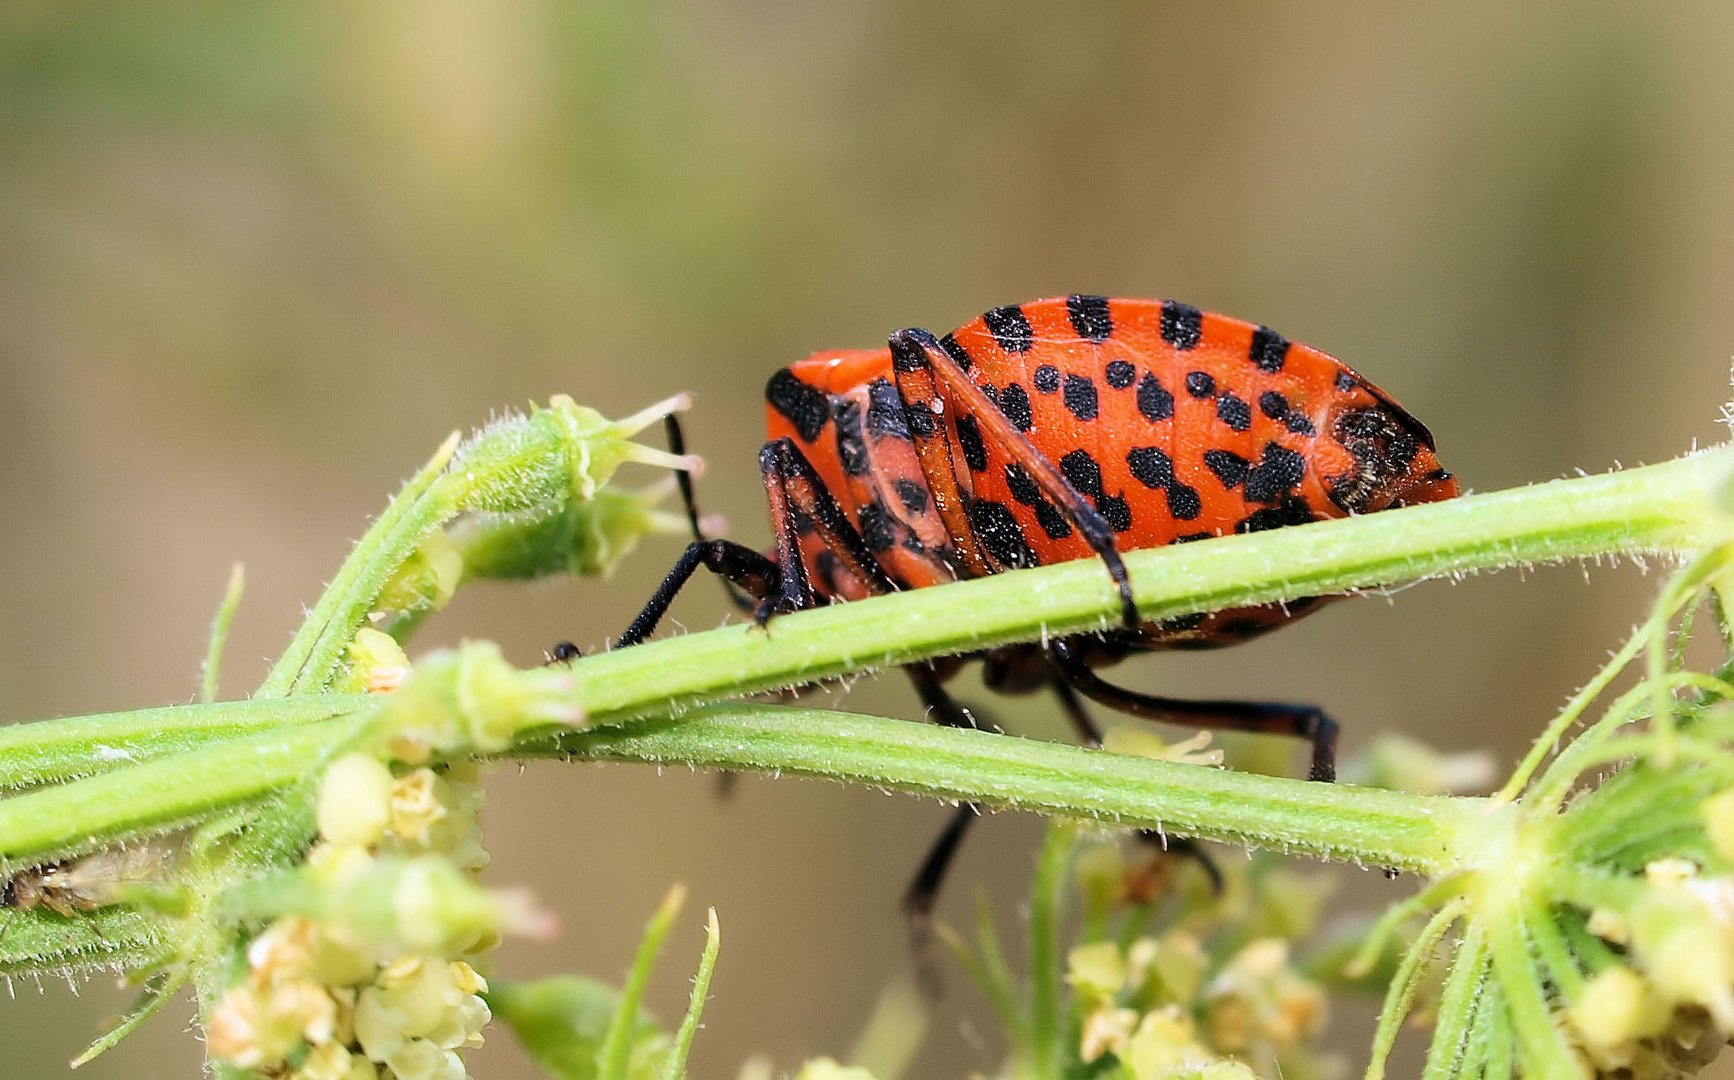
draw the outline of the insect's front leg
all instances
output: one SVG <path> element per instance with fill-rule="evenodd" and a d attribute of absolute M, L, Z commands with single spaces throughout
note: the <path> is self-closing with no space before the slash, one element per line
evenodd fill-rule
<path fill-rule="evenodd" d="M 800 546 L 803 529 L 810 529 L 841 566 L 875 595 L 897 591 L 900 587 L 874 557 L 869 546 L 798 445 L 786 437 L 765 444 L 759 455 L 771 516 L 776 528 L 777 562 L 781 575 L 781 589 L 762 603 L 755 616 L 761 624 L 774 615 L 810 608 L 825 599 L 814 591 Z"/>
<path fill-rule="evenodd" d="M 1002 450 L 1028 476 L 1038 490 L 1102 559 L 1120 595 L 1123 626 L 1132 631 L 1142 625 L 1112 527 L 1043 452 L 1003 413 L 929 331 L 908 328 L 890 335 L 889 343 L 898 390 L 905 403 L 907 421 L 939 512 L 973 573 L 986 574 L 1036 561 L 1015 524 L 996 503 L 976 503 L 964 496 L 957 478 L 968 464 L 968 449 L 958 444 L 964 424 Z M 993 543 L 995 536 L 1006 538 L 1009 531 L 1018 543 Z M 996 548 L 1017 554 L 1007 565 L 1007 554 L 991 555 Z"/>

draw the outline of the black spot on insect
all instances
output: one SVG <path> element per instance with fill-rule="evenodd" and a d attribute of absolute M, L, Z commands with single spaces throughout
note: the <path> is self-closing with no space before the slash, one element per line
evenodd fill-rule
<path fill-rule="evenodd" d="M 1252 467 L 1246 478 L 1245 495 L 1248 501 L 1263 503 L 1275 502 L 1299 486 L 1305 474 L 1305 458 L 1300 454 L 1274 443 L 1266 443 L 1260 463 Z"/>
<path fill-rule="evenodd" d="M 1104 491 L 1100 465 L 1088 452 L 1080 449 L 1065 454 L 1058 462 L 1059 468 L 1068 481 L 1081 493 L 1098 500 Z"/>
<path fill-rule="evenodd" d="M 1292 496 L 1284 498 L 1277 506 L 1261 509 L 1236 523 L 1235 530 L 1237 535 L 1308 523 L 1316 519 L 1312 511 L 1302 499 Z"/>
<path fill-rule="evenodd" d="M 985 446 L 976 421 L 971 415 L 961 414 L 956 418 L 956 429 L 959 444 L 963 452 L 967 466 L 972 472 L 981 472 L 987 468 L 987 455 Z"/>
<path fill-rule="evenodd" d="M 1229 427 L 1238 432 L 1248 431 L 1251 424 L 1251 409 L 1249 403 L 1226 391 L 1217 398 L 1216 409 L 1218 418 Z"/>
<path fill-rule="evenodd" d="M 1202 501 L 1198 491 L 1194 488 L 1183 483 L 1175 482 L 1168 486 L 1166 494 L 1170 513 L 1177 520 L 1193 520 L 1200 516 L 1202 509 Z"/>
<path fill-rule="evenodd" d="M 1157 623 L 1158 629 L 1165 632 L 1183 632 L 1197 629 L 1207 618 L 1207 613 L 1195 613 L 1162 620 Z"/>
<path fill-rule="evenodd" d="M 899 501 L 910 514 L 919 515 L 927 511 L 929 503 L 929 492 L 926 486 L 916 481 L 905 479 L 897 479 L 893 485 Z"/>
<path fill-rule="evenodd" d="M 874 552 L 882 552 L 888 550 L 895 544 L 896 534 L 892 518 L 883 505 L 877 502 L 868 502 L 859 507 L 857 514 L 859 531 L 868 548 Z"/>
<path fill-rule="evenodd" d="M 1206 466 L 1221 482 L 1225 488 L 1232 489 L 1245 481 L 1251 466 L 1249 461 L 1240 455 L 1230 451 L 1218 449 L 1211 449 L 1204 452 L 1203 459 Z"/>
<path fill-rule="evenodd" d="M 815 524 L 811 516 L 799 508 L 791 506 L 789 510 L 789 517 L 792 529 L 797 536 L 806 536 L 812 534 L 815 529 Z"/>
<path fill-rule="evenodd" d="M 1176 536 L 1171 542 L 1175 544 L 1186 543 L 1215 538 L 1217 534 L 1207 531 L 1202 531 L 1183 534 Z"/>
<path fill-rule="evenodd" d="M 1280 371 L 1283 367 L 1291 344 L 1280 335 L 1266 327 L 1260 326 L 1253 331 L 1249 355 L 1252 363 L 1262 371 L 1273 373 Z"/>
<path fill-rule="evenodd" d="M 1107 364 L 1104 372 L 1105 380 L 1112 389 L 1123 389 L 1131 386 L 1136 377 L 1137 371 L 1134 365 L 1124 360 L 1115 360 Z"/>
<path fill-rule="evenodd" d="M 865 424 L 866 431 L 872 435 L 907 440 L 911 437 L 904 410 L 904 404 L 895 387 L 889 380 L 877 379 L 869 384 L 868 406 Z"/>
<path fill-rule="evenodd" d="M 1037 367 L 1033 375 L 1033 383 L 1038 391 L 1044 393 L 1053 393 L 1059 389 L 1061 380 L 1059 371 L 1054 365 L 1044 364 Z"/>
<path fill-rule="evenodd" d="M 852 476 L 864 475 L 872 468 L 863 431 L 863 423 L 859 403 L 854 400 L 839 398 L 833 411 L 837 450 L 845 473 Z"/>
<path fill-rule="evenodd" d="M 941 349 L 964 371 L 970 371 L 974 366 L 974 360 L 966 348 L 950 332 L 939 339 L 938 343 Z"/>
<path fill-rule="evenodd" d="M 938 432 L 938 419 L 929 406 L 911 403 L 905 406 L 903 411 L 906 429 L 917 438 L 930 438 Z"/>
<path fill-rule="evenodd" d="M 980 388 L 985 396 L 997 407 L 1000 403 L 1000 392 L 998 388 L 992 384 L 988 383 L 980 384 Z"/>
<path fill-rule="evenodd" d="M 1115 533 L 1124 533 L 1132 527 L 1132 513 L 1129 503 L 1124 497 L 1116 495 L 1105 495 L 1096 501 L 1096 508 Z"/>
<path fill-rule="evenodd" d="M 1098 396 L 1094 383 L 1087 377 L 1074 374 L 1066 374 L 1062 398 L 1067 408 L 1078 421 L 1092 421 L 1098 415 Z"/>
<path fill-rule="evenodd" d="M 811 443 L 816 439 L 830 418 L 831 412 L 827 398 L 824 393 L 802 381 L 786 368 L 776 372 L 767 383 L 765 394 L 767 402 L 794 427 L 802 440 Z"/>
<path fill-rule="evenodd" d="M 1338 391 L 1346 393 L 1355 390 L 1360 384 L 1359 380 L 1350 372 L 1345 370 L 1338 370 L 1335 379 L 1335 386 Z"/>
<path fill-rule="evenodd" d="M 1169 419 L 1173 414 L 1174 399 L 1172 395 L 1161 383 L 1153 373 L 1145 372 L 1139 381 L 1136 393 L 1136 401 L 1140 414 L 1146 419 L 1153 422 Z"/>
<path fill-rule="evenodd" d="M 1284 395 L 1276 391 L 1266 391 L 1261 393 L 1258 402 L 1260 410 L 1264 415 L 1272 419 L 1281 420 L 1289 414 L 1289 403 Z"/>
<path fill-rule="evenodd" d="M 982 319 L 1002 350 L 1008 353 L 1020 353 L 1026 351 L 1032 346 L 1034 338 L 1032 328 L 1020 306 L 1011 305 L 986 311 Z"/>
<path fill-rule="evenodd" d="M 1029 432 L 1033 426 L 1033 416 L 1030 400 L 1025 390 L 1020 384 L 1012 383 L 1006 386 L 1002 392 L 998 403 L 1001 411 L 1019 431 Z"/>
<path fill-rule="evenodd" d="M 1197 346 L 1201 338 L 1202 328 L 1202 313 L 1198 308 L 1166 299 L 1162 304 L 1160 315 L 1160 332 L 1164 341 L 1178 350 L 1189 350 Z"/>
<path fill-rule="evenodd" d="M 1126 458 L 1128 466 L 1134 478 L 1148 488 L 1159 489 L 1170 487 L 1175 481 L 1172 460 L 1167 453 L 1157 447 L 1136 447 L 1129 451 Z"/>
<path fill-rule="evenodd" d="M 1316 435 L 1316 430 L 1311 420 L 1301 412 L 1290 412 L 1284 419 L 1284 423 L 1289 431 L 1300 435 L 1311 436 Z"/>
<path fill-rule="evenodd" d="M 1015 517 L 1005 505 L 991 500 L 973 500 L 968 505 L 968 518 L 975 537 L 992 560 L 1005 568 L 1018 568 L 1035 565 L 1039 563 Z"/>
<path fill-rule="evenodd" d="M 815 569 L 819 580 L 818 583 L 823 593 L 833 596 L 841 592 L 838 572 L 841 568 L 840 559 L 830 550 L 821 550 L 815 558 Z"/>
<path fill-rule="evenodd" d="M 1093 295 L 1072 295 L 1067 298 L 1067 309 L 1071 324 L 1080 337 L 1097 343 L 1106 339 L 1113 333 L 1113 325 L 1107 297 Z"/>
<path fill-rule="evenodd" d="M 1015 500 L 1022 504 L 1034 506 L 1043 500 L 1038 486 L 1023 467 L 1014 461 L 1005 466 L 1005 477 L 1008 488 Z"/>
<path fill-rule="evenodd" d="M 1069 537 L 1073 531 L 1071 525 L 1060 511 L 1052 503 L 1039 498 L 1032 505 L 1038 524 L 1050 539 L 1057 540 Z"/>
<path fill-rule="evenodd" d="M 1186 389 L 1190 396 L 1200 399 L 1211 397 L 1215 392 L 1216 384 L 1214 379 L 1209 373 L 1202 371 L 1192 371 L 1187 374 L 1185 381 Z"/>

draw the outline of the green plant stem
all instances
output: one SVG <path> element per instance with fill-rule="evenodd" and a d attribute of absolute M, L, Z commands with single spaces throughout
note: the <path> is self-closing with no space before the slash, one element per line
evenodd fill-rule
<path fill-rule="evenodd" d="M 619 1003 L 611 1019 L 602 1045 L 598 1052 L 596 1074 L 598 1080 L 626 1080 L 632 1047 L 632 1033 L 640 1021 L 643 998 L 660 950 L 684 901 L 685 889 L 678 885 L 671 890 L 648 922 L 620 996 Z"/>
<path fill-rule="evenodd" d="M 540 738 L 525 745 L 525 755 L 562 753 L 796 772 L 1065 814 L 1436 873 L 1452 870 L 1453 838 L 1481 808 L 1474 800 L 1415 803 L 1410 796 L 1241 775 L 845 714 L 732 706 L 681 719 Z M 1707 545 L 1721 522 L 1708 493 L 1727 471 L 1732 451 L 1722 448 L 1659 465 L 1355 518 L 1126 554 L 1142 612 L 1152 619 L 1426 576 L 1623 551 L 1682 551 Z M 571 665 L 572 696 L 596 723 L 643 715 L 889 664 L 1107 626 L 1118 600 L 1100 564 L 1087 559 L 780 617 L 767 628 L 734 626 L 589 657 Z M 7 729 L 12 751 L 39 755 L 35 764 L 6 764 L 15 785 L 99 771 L 106 762 L 205 744 L 203 749 L 0 801 L 0 858 L 53 857 L 281 789 L 342 740 L 328 721 L 305 722 L 342 698 L 317 698 L 308 711 L 266 700 L 62 721 Z M 265 697 L 312 690 L 329 679 L 379 587 L 451 509 L 433 488 L 450 450 L 443 449 L 369 531 L 266 683 Z M 299 727 L 236 737 L 236 731 L 272 727 L 273 718 Z"/>
<path fill-rule="evenodd" d="M 164 707 L 0 726 L 0 789 L 28 787 L 120 770 L 149 760 L 262 731 L 322 721 L 372 706 L 368 698 L 357 695 L 328 695 L 313 697 Z"/>
<path fill-rule="evenodd" d="M 676 1035 L 674 1043 L 663 1072 L 663 1080 L 681 1080 L 686 1074 L 686 1064 L 707 1000 L 709 987 L 715 968 L 720 945 L 720 931 L 715 907 L 708 910 L 706 943 L 695 975 L 687 1009 Z"/>
<path fill-rule="evenodd" d="M 1454 923 L 1461 917 L 1465 903 L 1459 899 L 1453 899 L 1438 910 L 1419 933 L 1409 949 L 1404 953 L 1388 985 L 1364 1078 L 1368 1080 L 1381 1080 L 1390 1053 L 1394 1046 L 1403 1021 L 1411 1011 L 1419 994 L 1426 967 L 1431 964 L 1439 946 Z"/>
<path fill-rule="evenodd" d="M 1066 872 L 1077 841 L 1076 827 L 1062 822 L 1051 823 L 1037 863 L 1029 922 L 1031 1077 L 1043 1078 L 1061 1075 L 1063 1063 L 1061 999 L 1062 980 L 1060 924 L 1067 885 Z"/>
<path fill-rule="evenodd" d="M 747 769 L 821 777 L 1012 808 L 1164 830 L 1183 835 L 1440 874 L 1455 868 L 1468 838 L 1498 827 L 1507 813 L 1480 799 L 1420 795 L 1286 779 L 1149 759 L 993 733 L 798 707 L 728 704 L 697 709 L 677 719 L 649 719 L 573 733 L 539 751 L 553 756 Z"/>
<path fill-rule="evenodd" d="M 208 703 L 217 700 L 221 661 L 234 615 L 240 603 L 244 588 L 244 569 L 238 562 L 232 567 L 224 595 L 214 616 L 201 675 L 201 702 Z"/>
<path fill-rule="evenodd" d="M 168 830 L 215 810 L 276 792 L 316 771 L 319 762 L 354 737 L 368 717 L 364 714 L 235 738 L 172 757 L 0 800 L 0 860 L 15 866 L 26 866 L 100 847 L 105 839 Z"/>
<path fill-rule="evenodd" d="M 1560 481 L 1372 515 L 1124 554 L 1142 615 L 1162 619 L 1241 605 L 1282 601 L 1429 577 L 1605 554 L 1694 551 L 1715 534 L 1719 523 L 1707 491 L 1729 468 L 1734 451 L 1718 449 L 1639 469 Z M 572 665 L 579 699 L 592 719 L 603 721 L 1002 644 L 1110 628 L 1118 610 L 1117 594 L 1099 561 L 1081 560 L 780 616 L 768 628 L 738 625 L 588 657 Z"/>
<path fill-rule="evenodd" d="M 1481 996 L 1489 965 L 1489 957 L 1484 926 L 1478 921 L 1472 920 L 1467 923 L 1441 993 L 1433 1038 L 1428 1053 L 1422 1080 L 1452 1080 L 1460 1076 L 1478 1000 Z"/>
<path fill-rule="evenodd" d="M 459 435 L 454 432 L 410 481 L 362 537 L 257 693 L 262 698 L 284 697 L 292 692 L 323 691 L 335 674 L 348 644 L 393 573 L 412 555 L 431 532 L 457 511 L 455 501 L 440 494 L 438 484 L 459 443 Z"/>

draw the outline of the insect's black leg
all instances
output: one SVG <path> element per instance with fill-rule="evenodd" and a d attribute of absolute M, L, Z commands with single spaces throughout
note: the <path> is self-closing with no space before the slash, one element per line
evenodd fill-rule
<path fill-rule="evenodd" d="M 1139 829 L 1136 834 L 1140 842 L 1169 855 L 1181 855 L 1193 858 L 1208 877 L 1214 894 L 1221 894 L 1224 880 L 1221 870 L 1202 847 L 1188 838 L 1168 837 L 1159 831 L 1151 829 Z M 1103 744 L 1100 728 L 1089 715 L 1070 683 L 1057 679 L 1052 685 L 1065 713 L 1079 737 L 1087 745 L 1099 747 Z"/>
<path fill-rule="evenodd" d="M 1048 643 L 1047 651 L 1051 661 L 1070 686 L 1088 698 L 1132 716 L 1206 728 L 1292 735 L 1310 741 L 1312 752 L 1309 779 L 1331 783 L 1335 778 L 1335 752 L 1338 730 L 1336 722 L 1317 707 L 1275 703 L 1263 703 L 1226 700 L 1192 701 L 1147 695 L 1105 682 L 1077 655 L 1063 638 Z"/>
<path fill-rule="evenodd" d="M 837 554 L 842 564 L 876 591 L 892 592 L 896 587 L 874 560 L 866 545 L 804 455 L 789 439 L 769 441 L 761 450 L 760 461 L 770 514 L 777 535 L 775 560 L 740 544 L 723 539 L 697 540 L 690 544 L 639 614 L 615 644 L 615 648 L 634 646 L 650 636 L 678 593 L 701 565 L 742 590 L 754 600 L 755 618 L 763 624 L 773 615 L 810 607 L 815 601 L 800 549 L 801 521 L 812 521 L 826 546 Z"/>
<path fill-rule="evenodd" d="M 961 843 L 974 821 L 981 817 L 979 805 L 966 801 L 957 806 L 948 822 L 923 858 L 904 895 L 902 906 L 907 922 L 919 980 L 930 993 L 938 990 L 937 968 L 934 962 L 931 935 L 932 916 L 942 885 Z M 931 668 L 926 665 L 912 665 L 905 668 L 933 722 L 952 727 L 977 727 L 975 718 L 947 692 Z"/>
<path fill-rule="evenodd" d="M 578 658 L 582 655 L 580 648 L 574 643 L 570 641 L 559 641 L 549 651 L 547 661 L 548 667 L 556 664 L 565 663 Z"/>
<path fill-rule="evenodd" d="M 981 433 L 1002 448 L 1025 473 L 1039 491 L 1089 544 L 1107 568 L 1120 596 L 1123 626 L 1132 631 L 1141 625 L 1128 574 L 1116 544 L 1114 528 L 1053 462 L 1022 433 L 929 331 L 905 328 L 890 335 L 893 369 L 924 471 L 938 496 L 947 472 L 955 473 L 961 448 L 953 447 L 955 424 L 933 414 L 921 415 L 929 402 L 942 401 L 955 417 L 971 419 Z M 953 537 L 967 537 L 975 528 L 968 499 L 962 499 L 962 508 L 941 509 Z"/>
<path fill-rule="evenodd" d="M 694 486 L 690 472 L 676 469 L 674 473 L 694 542 L 706 544 L 709 540 L 701 525 L 701 516 L 696 505 Z M 669 451 L 676 455 L 686 455 L 686 446 L 684 436 L 677 414 L 671 412 L 664 418 L 665 438 Z M 718 577 L 726 593 L 735 606 L 744 611 L 752 611 L 760 600 L 736 587 L 727 577 Z M 572 658 L 555 655 L 555 661 Z"/>
<path fill-rule="evenodd" d="M 638 615 L 615 643 L 614 648 L 628 647 L 644 641 L 654 630 L 681 589 L 701 566 L 722 577 L 756 597 L 774 597 L 779 591 L 782 576 L 777 564 L 758 552 L 732 541 L 717 539 L 690 544 Z"/>
<path fill-rule="evenodd" d="M 786 610 L 809 606 L 813 603 L 800 552 L 798 526 L 806 522 L 843 567 L 875 595 L 897 591 L 901 587 L 878 562 L 867 543 L 798 445 L 786 437 L 767 443 L 761 451 L 760 461 L 774 520 L 780 522 L 778 556 L 786 577 L 798 573 L 807 595 L 798 598 L 786 579 L 782 604 L 793 605 Z"/>

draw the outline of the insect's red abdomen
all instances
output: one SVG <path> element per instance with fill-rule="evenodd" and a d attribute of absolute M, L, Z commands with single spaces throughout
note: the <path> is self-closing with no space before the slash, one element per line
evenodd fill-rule
<path fill-rule="evenodd" d="M 1337 359 L 1254 325 L 1168 301 L 1072 296 L 994 309 L 940 339 L 940 344 L 1038 453 L 1053 463 L 1113 529 L 1119 550 L 1144 548 L 1454 497 L 1458 485 L 1438 464 L 1429 432 L 1390 398 Z M 984 552 L 986 571 L 1090 557 L 1093 549 L 1019 466 L 1018 449 L 985 437 L 966 400 L 906 401 L 899 395 L 889 349 L 823 352 L 776 373 L 767 389 L 769 437 L 795 440 L 895 582 L 916 588 L 969 573 L 958 549 Z M 984 535 L 952 536 L 933 509 L 931 481 L 911 443 L 907 410 L 928 409 L 957 447 L 947 467 L 974 520 L 998 523 Z M 1244 610 L 1145 631 L 1146 645 L 1220 644 L 1276 624 L 1285 612 Z M 856 599 L 866 592 L 815 542 L 803 541 L 803 555 L 816 586 L 839 599 Z"/>

